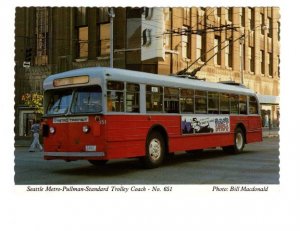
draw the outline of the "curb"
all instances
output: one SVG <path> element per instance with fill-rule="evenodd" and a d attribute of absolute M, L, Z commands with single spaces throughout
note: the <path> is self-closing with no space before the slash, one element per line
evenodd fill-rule
<path fill-rule="evenodd" d="M 279 135 L 263 135 L 263 138 L 272 138 L 279 137 Z"/>

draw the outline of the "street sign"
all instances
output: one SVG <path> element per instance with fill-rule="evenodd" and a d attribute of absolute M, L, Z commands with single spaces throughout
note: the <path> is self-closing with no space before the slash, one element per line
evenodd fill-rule
<path fill-rule="evenodd" d="M 24 61 L 23 64 L 24 69 L 25 68 L 29 68 L 31 63 L 32 62 Z"/>

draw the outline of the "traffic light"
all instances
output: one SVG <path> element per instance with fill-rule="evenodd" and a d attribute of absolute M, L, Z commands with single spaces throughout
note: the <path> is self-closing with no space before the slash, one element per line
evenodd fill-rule
<path fill-rule="evenodd" d="M 25 61 L 27 62 L 31 62 L 32 58 L 32 48 L 26 48 L 25 53 Z"/>

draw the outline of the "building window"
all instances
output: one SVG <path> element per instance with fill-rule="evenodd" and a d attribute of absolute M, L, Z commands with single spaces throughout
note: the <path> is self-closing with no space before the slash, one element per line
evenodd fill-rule
<path fill-rule="evenodd" d="M 240 23 L 242 27 L 245 27 L 245 8 L 241 8 L 240 11 Z"/>
<path fill-rule="evenodd" d="M 126 37 L 126 48 L 129 49 L 133 49 L 140 48 L 141 46 L 141 20 L 142 8 L 126 8 L 127 24 L 126 32 L 127 30 Z M 134 52 L 126 52 L 127 60 L 131 59 L 134 63 L 139 62 L 136 60 L 140 59 L 140 53 Z"/>
<path fill-rule="evenodd" d="M 246 58 L 245 53 L 245 46 L 244 41 L 241 45 L 240 43 L 240 55 L 241 61 L 240 66 L 241 64 L 241 69 L 245 70 L 245 56 Z"/>
<path fill-rule="evenodd" d="M 261 33 L 263 36 L 265 31 L 264 28 L 265 24 L 264 15 L 263 13 L 260 14 L 261 22 Z"/>
<path fill-rule="evenodd" d="M 273 34 L 272 33 L 272 18 L 268 17 L 268 37 L 272 38 Z"/>
<path fill-rule="evenodd" d="M 250 61 L 249 59 L 250 63 L 250 72 L 254 72 L 255 58 L 255 52 L 254 47 L 250 47 L 249 49 L 250 53 Z"/>
<path fill-rule="evenodd" d="M 206 55 L 205 52 L 206 48 L 205 47 L 205 35 L 198 35 L 200 34 L 196 35 L 196 60 L 197 58 L 199 62 L 200 61 L 204 62 L 205 60 Z"/>
<path fill-rule="evenodd" d="M 87 58 L 88 56 L 88 27 L 86 26 L 84 27 L 79 27 L 78 30 L 78 57 L 81 58 Z"/>
<path fill-rule="evenodd" d="M 221 16 L 221 8 L 219 7 L 217 8 L 215 8 L 214 13 L 216 17 L 220 18 Z"/>
<path fill-rule="evenodd" d="M 249 20 L 249 24 L 250 30 L 253 30 L 255 25 L 255 16 L 254 18 L 255 13 L 254 8 L 250 7 L 249 10 L 249 14 L 248 18 Z"/>
<path fill-rule="evenodd" d="M 233 18 L 233 8 L 231 7 L 229 7 L 227 13 L 227 18 L 229 22 L 232 22 Z"/>
<path fill-rule="evenodd" d="M 183 8 L 183 12 L 184 24 L 189 25 L 190 25 L 190 12 L 191 8 Z"/>
<path fill-rule="evenodd" d="M 265 72 L 265 51 L 263 50 L 261 50 L 261 74 L 263 74 L 264 76 Z"/>
<path fill-rule="evenodd" d="M 214 43 L 214 50 L 215 54 L 214 59 L 214 64 L 217 65 L 221 65 L 221 40 L 220 36 L 215 36 Z"/>
<path fill-rule="evenodd" d="M 100 56 L 108 56 L 110 53 L 110 23 L 106 23 L 104 24 L 100 24 L 100 31 L 99 29 L 100 35 Z"/>
<path fill-rule="evenodd" d="M 182 57 L 185 59 L 190 59 L 191 57 L 191 38 L 190 27 L 186 26 L 183 26 L 182 29 Z"/>
<path fill-rule="evenodd" d="M 225 66 L 227 67 L 231 67 L 232 69 L 232 59 L 233 47 L 232 40 L 227 40 L 225 44 Z"/>
<path fill-rule="evenodd" d="M 272 53 L 269 53 L 268 57 L 269 55 L 269 76 L 273 76 L 273 57 Z"/>
<path fill-rule="evenodd" d="M 109 8 L 105 7 L 100 7 L 98 11 L 98 22 L 100 23 L 109 22 Z"/>
<path fill-rule="evenodd" d="M 77 9 L 76 20 L 77 18 L 76 23 L 76 25 L 79 26 L 87 25 L 86 15 L 87 17 L 86 10 L 87 10 L 86 7 L 78 7 Z"/>
<path fill-rule="evenodd" d="M 200 61 L 204 61 L 204 54 L 203 45 L 204 47 L 203 42 L 203 36 L 201 35 L 197 35 L 196 38 L 196 59 L 199 59 Z"/>

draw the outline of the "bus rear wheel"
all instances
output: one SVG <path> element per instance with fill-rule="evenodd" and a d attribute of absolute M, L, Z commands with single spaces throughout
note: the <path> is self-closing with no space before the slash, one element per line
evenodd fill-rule
<path fill-rule="evenodd" d="M 163 137 L 160 133 L 156 132 L 152 132 L 149 136 L 146 143 L 146 156 L 142 158 L 143 163 L 146 168 L 155 168 L 161 165 L 165 158 L 165 149 L 166 151 L 165 142 Z"/>
<path fill-rule="evenodd" d="M 239 126 L 235 131 L 234 140 L 234 145 L 230 146 L 223 147 L 223 151 L 227 153 L 230 153 L 237 154 L 242 152 L 244 148 L 245 144 L 245 135 L 243 131 Z"/>
<path fill-rule="evenodd" d="M 97 167 L 101 166 L 104 166 L 106 164 L 108 160 L 88 160 L 89 162 L 90 163 L 95 166 L 99 166 Z"/>

